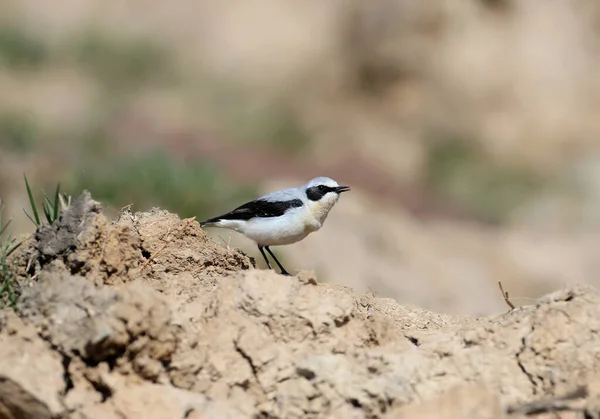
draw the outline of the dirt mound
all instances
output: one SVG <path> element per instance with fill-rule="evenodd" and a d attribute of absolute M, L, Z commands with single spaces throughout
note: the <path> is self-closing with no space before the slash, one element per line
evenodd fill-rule
<path fill-rule="evenodd" d="M 192 274 L 194 278 L 215 276 L 234 270 L 251 268 L 254 262 L 244 254 L 234 249 L 225 249 L 209 241 L 197 223 L 190 219 L 181 221 L 176 215 L 156 209 L 146 213 L 121 212 L 119 221 L 112 222 L 102 214 L 100 204 L 92 199 L 87 191 L 72 202 L 72 206 L 51 226 L 43 225 L 26 242 L 14 258 L 20 276 L 36 276 L 42 271 L 65 272 L 84 276 L 96 284 L 119 284 L 138 279 L 162 281 L 173 275 L 185 272 Z"/>
<path fill-rule="evenodd" d="M 493 317 L 479 318 L 453 317 L 397 304 L 394 300 L 356 294 L 349 288 L 321 283 L 308 271 L 291 278 L 252 268 L 252 260 L 239 251 L 210 242 L 195 220 L 183 220 L 160 209 L 145 213 L 123 212 L 116 222 L 109 221 L 88 194 L 82 194 L 54 225 L 41 227 L 12 258 L 22 276 L 23 292 L 15 309 L 0 311 L 0 418 L 140 418 L 321 418 L 410 418 L 439 417 L 454 418 L 493 418 L 514 417 L 561 408 L 598 415 L 597 378 L 600 371 L 600 294 L 590 286 L 557 292 L 530 306 Z"/>

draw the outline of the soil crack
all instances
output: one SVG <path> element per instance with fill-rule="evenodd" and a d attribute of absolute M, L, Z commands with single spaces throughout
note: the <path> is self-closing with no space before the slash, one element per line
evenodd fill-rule
<path fill-rule="evenodd" d="M 252 357 L 243 349 L 241 347 L 238 342 L 239 342 L 239 338 L 238 338 L 234 340 L 234 347 L 236 352 L 247 362 L 251 369 L 253 377 L 258 384 L 260 384 L 260 381 L 258 375 L 258 370 L 252 359 Z"/>
<path fill-rule="evenodd" d="M 534 375 L 528 372 L 521 358 L 524 352 L 528 347 L 526 341 L 527 338 L 532 334 L 536 327 L 532 324 L 529 331 L 522 337 L 521 342 L 521 346 L 515 357 L 518 365 L 520 369 L 525 375 L 529 381 L 532 385 L 532 394 L 535 395 L 537 394 L 537 390 L 538 384 L 534 379 Z"/>

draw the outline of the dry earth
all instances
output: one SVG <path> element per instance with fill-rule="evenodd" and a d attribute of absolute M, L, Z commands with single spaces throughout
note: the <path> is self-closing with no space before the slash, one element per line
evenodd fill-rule
<path fill-rule="evenodd" d="M 0 418 L 406 418 L 515 418 L 540 415 L 553 409 L 570 410 L 573 417 L 599 418 L 600 326 L 600 294 L 591 286 L 556 292 L 527 307 L 485 318 L 454 317 L 398 304 L 395 300 L 357 294 L 351 288 L 321 283 L 309 271 L 290 278 L 253 268 L 253 260 L 238 250 L 213 244 L 194 219 L 180 220 L 176 215 L 156 209 L 146 213 L 123 212 L 114 223 L 103 215 L 99 204 L 84 192 L 53 226 L 40 227 L 12 258 L 23 281 L 23 295 L 15 308 L 0 311 Z"/>

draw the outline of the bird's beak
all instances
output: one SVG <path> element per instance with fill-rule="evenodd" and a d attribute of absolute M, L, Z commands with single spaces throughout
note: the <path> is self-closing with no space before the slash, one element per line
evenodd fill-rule
<path fill-rule="evenodd" d="M 348 191 L 350 191 L 350 187 L 348 186 L 338 186 L 335 190 L 335 192 L 339 194 L 340 193 Z"/>

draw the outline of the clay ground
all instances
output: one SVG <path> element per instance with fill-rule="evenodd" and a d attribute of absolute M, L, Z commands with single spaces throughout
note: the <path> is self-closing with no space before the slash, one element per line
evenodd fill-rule
<path fill-rule="evenodd" d="M 15 308 L 0 311 L 0 418 L 217 418 L 521 418 L 530 417 L 595 418 L 600 416 L 600 293 L 590 286 L 557 291 L 529 305 L 497 315 L 477 318 L 442 314 L 361 293 L 344 286 L 322 283 L 314 273 L 303 271 L 292 278 L 253 268 L 253 260 L 238 250 L 210 241 L 197 222 L 157 209 L 141 213 L 122 212 L 114 222 L 101 213 L 101 205 L 84 192 L 53 226 L 40 226 L 10 258 L 23 292 Z"/>

